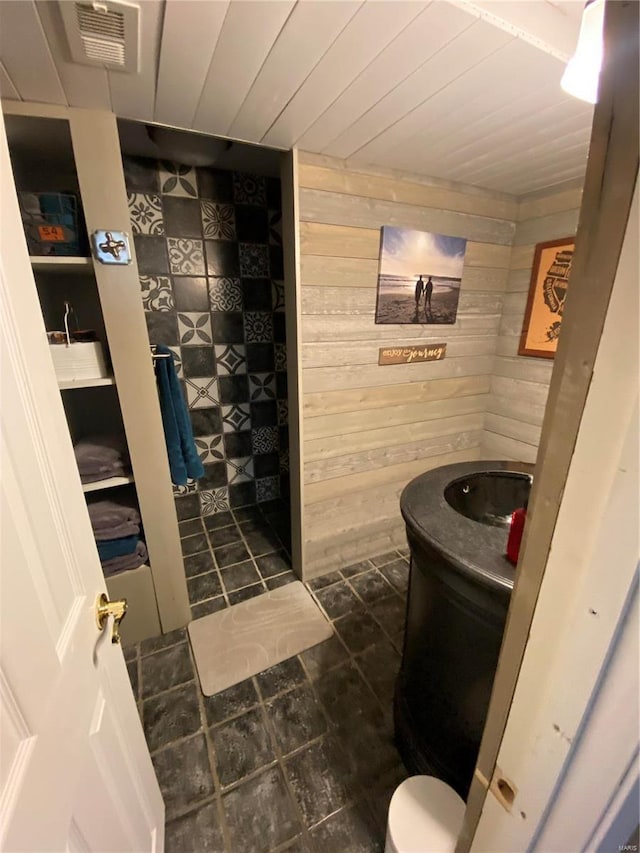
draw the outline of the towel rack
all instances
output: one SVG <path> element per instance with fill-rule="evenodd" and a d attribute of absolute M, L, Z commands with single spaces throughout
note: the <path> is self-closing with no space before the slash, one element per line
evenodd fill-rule
<path fill-rule="evenodd" d="M 170 353 L 156 353 L 156 346 L 153 344 L 150 348 L 152 357 L 153 360 L 170 358 Z"/>

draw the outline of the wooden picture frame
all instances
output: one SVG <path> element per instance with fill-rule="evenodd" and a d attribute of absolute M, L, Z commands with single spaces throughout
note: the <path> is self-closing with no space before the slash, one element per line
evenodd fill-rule
<path fill-rule="evenodd" d="M 518 351 L 519 355 L 532 357 L 555 358 L 575 244 L 574 236 L 536 244 L 528 297 Z"/>

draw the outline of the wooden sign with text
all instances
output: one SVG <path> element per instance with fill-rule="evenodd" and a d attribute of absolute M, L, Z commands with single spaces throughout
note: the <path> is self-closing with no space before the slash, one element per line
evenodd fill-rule
<path fill-rule="evenodd" d="M 429 345 L 394 348 L 380 348 L 378 365 L 409 364 L 407 363 L 434 361 L 443 359 L 445 355 L 447 343 L 428 344 Z"/>

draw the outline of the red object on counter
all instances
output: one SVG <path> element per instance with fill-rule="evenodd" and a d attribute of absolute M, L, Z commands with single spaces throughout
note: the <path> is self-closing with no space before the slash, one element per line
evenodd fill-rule
<path fill-rule="evenodd" d="M 522 508 L 514 511 L 512 515 L 506 551 L 506 558 L 516 566 L 518 560 L 521 543 L 526 517 L 526 508 Z"/>

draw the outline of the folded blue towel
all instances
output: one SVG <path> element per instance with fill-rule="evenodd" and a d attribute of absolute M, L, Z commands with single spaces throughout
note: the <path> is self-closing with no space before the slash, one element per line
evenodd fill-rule
<path fill-rule="evenodd" d="M 101 562 L 102 562 L 126 555 L 135 553 L 139 540 L 139 535 L 133 535 L 120 538 L 101 541 L 97 542 L 98 551 Z"/>
<path fill-rule="evenodd" d="M 175 369 L 173 354 L 167 346 L 157 344 L 156 353 L 170 356 L 166 358 L 156 359 L 155 366 L 159 397 L 171 476 L 174 485 L 185 485 L 188 479 L 197 479 L 204 476 L 204 468 L 196 449 L 190 419 L 180 384 Z"/>

